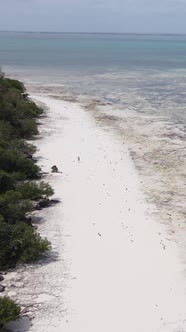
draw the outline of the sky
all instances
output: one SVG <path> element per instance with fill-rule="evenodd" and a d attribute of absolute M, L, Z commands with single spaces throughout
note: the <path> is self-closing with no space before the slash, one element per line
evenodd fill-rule
<path fill-rule="evenodd" d="M 17 31 L 44 31 L 67 32 L 113 32 L 136 33 L 186 33 L 186 0 L 0 0 L 0 30 Z"/>

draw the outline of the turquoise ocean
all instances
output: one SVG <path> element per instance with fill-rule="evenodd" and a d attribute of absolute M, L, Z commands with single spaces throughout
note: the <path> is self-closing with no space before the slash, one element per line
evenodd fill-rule
<path fill-rule="evenodd" d="M 0 65 L 9 76 L 18 78 L 24 81 L 29 92 L 33 94 L 39 93 L 56 98 L 81 103 L 93 116 L 96 124 L 101 126 L 127 145 L 132 159 L 141 177 L 142 188 L 148 201 L 154 205 L 154 214 L 161 214 L 161 222 L 166 225 L 169 235 L 176 242 L 181 243 L 181 256 L 186 264 L 186 246 L 185 239 L 186 225 L 185 221 L 186 179 L 186 148 L 185 143 L 186 131 L 186 35 L 102 34 L 52 33 L 40 33 L 0 32 Z"/>
<path fill-rule="evenodd" d="M 106 34 L 40 33 L 0 32 L 0 64 L 7 73 L 18 77 L 28 82 L 37 82 L 43 84 L 61 85 L 65 89 L 75 94 L 87 95 L 93 96 L 98 99 L 120 105 L 126 105 L 126 100 L 131 94 L 130 106 L 134 106 L 135 110 L 139 112 L 147 112 L 168 117 L 177 124 L 185 125 L 186 119 L 186 35 L 162 35 Z"/>

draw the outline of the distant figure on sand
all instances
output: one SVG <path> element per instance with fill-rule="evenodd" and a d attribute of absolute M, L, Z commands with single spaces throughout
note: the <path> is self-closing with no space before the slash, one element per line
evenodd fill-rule
<path fill-rule="evenodd" d="M 80 162 L 80 157 L 78 155 L 78 162 Z"/>
<path fill-rule="evenodd" d="M 52 173 L 58 173 L 58 167 L 55 165 L 51 167 L 52 171 Z"/>

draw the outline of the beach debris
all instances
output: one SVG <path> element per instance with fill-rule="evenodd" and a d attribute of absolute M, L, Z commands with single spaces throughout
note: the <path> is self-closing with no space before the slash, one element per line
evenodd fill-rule
<path fill-rule="evenodd" d="M 52 173 L 58 173 L 58 167 L 55 165 L 51 167 L 52 171 Z"/>
<path fill-rule="evenodd" d="M 23 98 L 26 100 L 30 99 L 29 98 L 28 99 L 29 95 L 28 93 L 22 93 Z"/>
<path fill-rule="evenodd" d="M 22 315 L 24 315 L 28 313 L 29 312 L 29 308 L 27 307 L 22 307 L 21 314 Z"/>
<path fill-rule="evenodd" d="M 41 210 L 41 209 L 49 207 L 60 202 L 60 200 L 58 199 L 53 199 L 44 198 L 40 199 L 36 204 L 35 207 L 36 210 Z"/>
<path fill-rule="evenodd" d="M 38 209 L 48 207 L 50 202 L 51 201 L 47 198 L 43 198 L 45 199 L 41 199 L 38 203 Z"/>
<path fill-rule="evenodd" d="M 3 281 L 4 279 L 3 275 L 0 273 L 0 281 Z"/>
<path fill-rule="evenodd" d="M 5 290 L 5 286 L 4 286 L 0 284 L 0 292 L 4 292 Z"/>
<path fill-rule="evenodd" d="M 102 237 L 101 236 L 101 233 L 98 232 L 98 236 Z"/>
<path fill-rule="evenodd" d="M 58 199 L 51 199 L 50 202 L 52 204 L 56 204 L 60 202 L 60 200 Z"/>
<path fill-rule="evenodd" d="M 78 155 L 78 162 L 80 162 L 80 157 Z"/>

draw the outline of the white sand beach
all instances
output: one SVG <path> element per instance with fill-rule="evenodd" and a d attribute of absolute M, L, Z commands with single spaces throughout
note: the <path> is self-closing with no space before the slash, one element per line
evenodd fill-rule
<path fill-rule="evenodd" d="M 46 178 L 54 188 L 56 197 L 60 199 L 61 203 L 37 213 L 38 217 L 45 217 L 38 224 L 41 235 L 47 237 L 52 243 L 52 258 L 45 263 L 22 270 L 24 293 L 17 291 L 16 298 L 29 304 L 34 317 L 29 332 L 180 332 L 186 331 L 186 296 L 184 274 L 176 243 L 168 240 L 165 226 L 152 216 L 151 212 L 155 207 L 147 203 L 141 187 L 141 181 L 132 161 L 126 144 L 111 130 L 97 126 L 91 114 L 78 104 L 43 96 L 33 95 L 35 101 L 44 103 L 48 108 L 46 118 L 42 119 L 41 133 L 42 137 L 37 141 L 39 162 L 44 172 L 49 172 Z M 55 164 L 62 173 L 52 174 L 50 169 Z M 29 330 L 14 326 L 13 331 Z"/>

